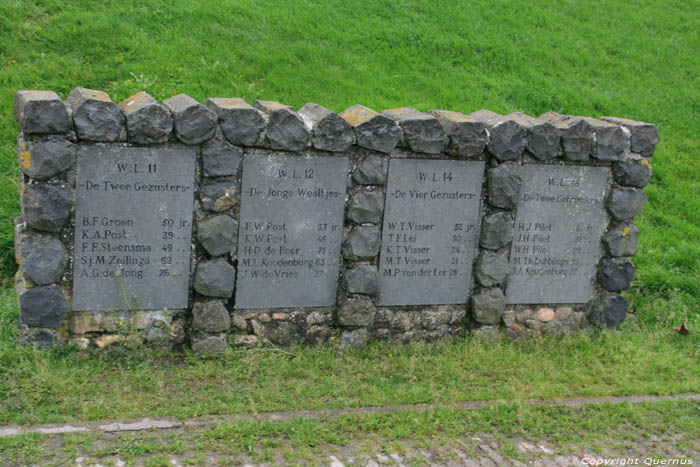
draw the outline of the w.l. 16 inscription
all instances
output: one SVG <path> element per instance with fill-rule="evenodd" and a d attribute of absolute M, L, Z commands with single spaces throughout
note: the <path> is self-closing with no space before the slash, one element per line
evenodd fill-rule
<path fill-rule="evenodd" d="M 235 301 L 236 309 L 334 306 L 336 301 L 336 290 L 340 264 L 340 250 L 343 232 L 343 220 L 349 158 L 287 155 L 261 155 L 249 154 L 244 157 L 238 249 L 238 271 Z"/>
<path fill-rule="evenodd" d="M 507 301 L 513 304 L 560 303 L 584 303 L 588 301 L 593 267 L 597 261 L 601 235 L 605 227 L 602 221 L 608 169 L 602 167 L 526 165 L 522 167 L 523 182 L 518 203 L 510 260 L 511 271 L 506 291 Z"/>
<path fill-rule="evenodd" d="M 384 215 L 380 261 L 380 305 L 416 305 L 465 303 L 468 297 L 478 224 L 484 161 L 467 161 L 392 159 L 390 163 Z"/>
<path fill-rule="evenodd" d="M 73 310 L 104 310 L 184 308 L 188 305 L 194 174 L 196 155 L 193 149 L 155 149 L 124 147 L 84 146 L 79 147 L 77 166 L 73 290 Z"/>

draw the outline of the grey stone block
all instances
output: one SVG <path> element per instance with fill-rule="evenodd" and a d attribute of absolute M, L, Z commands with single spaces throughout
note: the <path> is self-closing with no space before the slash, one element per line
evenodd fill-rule
<path fill-rule="evenodd" d="M 175 134 L 179 140 L 186 144 L 192 145 L 201 143 L 210 139 L 214 136 L 218 120 L 218 117 L 216 113 L 185 94 L 178 94 L 163 101 L 163 105 L 169 109 L 173 118 Z"/>
<path fill-rule="evenodd" d="M 528 130 L 528 135 L 526 148 L 534 157 L 540 160 L 550 160 L 558 157 L 561 137 L 559 129 L 545 119 L 536 118 L 517 112 L 506 115 L 519 123 Z"/>
<path fill-rule="evenodd" d="M 348 347 L 355 347 L 357 348 L 364 347 L 367 345 L 369 338 L 369 334 L 367 330 L 363 328 L 344 332 L 341 336 L 341 345 Z"/>
<path fill-rule="evenodd" d="M 513 210 L 517 207 L 522 181 L 522 176 L 520 166 L 514 163 L 503 163 L 497 167 L 489 170 L 487 178 L 489 202 L 492 206 L 509 210 Z"/>
<path fill-rule="evenodd" d="M 70 216 L 71 209 L 73 205 L 68 191 L 65 185 L 35 184 L 24 184 L 22 192 L 22 209 L 23 217 L 28 226 L 37 230 L 49 232 L 59 232 L 63 227 Z"/>
<path fill-rule="evenodd" d="M 643 208 L 646 202 L 646 196 L 641 189 L 627 188 L 613 188 L 607 203 L 607 208 L 615 220 L 623 220 L 630 219 L 637 215 Z"/>
<path fill-rule="evenodd" d="M 499 287 L 486 289 L 471 297 L 471 307 L 473 318 L 478 322 L 484 324 L 495 324 L 499 323 L 503 314 L 506 304 L 505 296 Z"/>
<path fill-rule="evenodd" d="M 609 161 L 616 161 L 621 160 L 630 146 L 630 132 L 624 127 L 620 126 L 601 120 L 588 117 L 583 117 L 591 126 L 595 134 L 595 140 L 594 149 L 592 156 L 598 160 Z"/>
<path fill-rule="evenodd" d="M 238 222 L 233 218 L 227 215 L 221 215 L 201 221 L 198 225 L 197 236 L 200 243 L 211 256 L 216 256 L 233 253 L 235 250 L 238 234 Z"/>
<path fill-rule="evenodd" d="M 643 156 L 648 157 L 652 156 L 656 148 L 659 138 L 659 134 L 656 125 L 648 123 L 621 118 L 611 117 L 601 117 L 602 120 L 627 128 L 630 132 L 630 150 Z"/>
<path fill-rule="evenodd" d="M 480 110 L 469 115 L 473 118 L 484 123 L 488 128 L 490 135 L 490 141 L 488 145 L 489 152 L 500 161 L 516 160 L 522 155 L 527 143 L 528 130 L 516 120 L 507 116 L 503 116 L 487 110 Z"/>
<path fill-rule="evenodd" d="M 614 292 L 619 292 L 628 289 L 634 277 L 635 269 L 634 265 L 628 261 L 616 261 L 609 259 L 601 259 L 600 266 L 598 273 L 598 280 L 607 291 Z"/>
<path fill-rule="evenodd" d="M 484 217 L 482 225 L 481 234 L 479 242 L 481 247 L 492 250 L 500 249 L 510 243 L 513 237 L 513 219 L 510 214 L 503 212 L 499 212 L 494 214 Z"/>
<path fill-rule="evenodd" d="M 202 158 L 203 172 L 206 177 L 228 176 L 237 174 L 240 168 L 243 155 L 241 151 L 236 147 L 221 139 L 215 139 L 203 145 L 202 152 Z"/>
<path fill-rule="evenodd" d="M 191 342 L 191 348 L 195 353 L 204 354 L 220 354 L 224 353 L 228 350 L 229 346 L 227 342 L 225 334 L 220 335 L 211 335 L 193 336 Z"/>
<path fill-rule="evenodd" d="M 230 327 L 231 319 L 227 310 L 221 300 L 212 300 L 204 302 L 196 302 L 192 309 L 192 329 L 212 333 L 228 331 Z"/>
<path fill-rule="evenodd" d="M 58 281 L 64 271 L 68 261 L 68 255 L 62 243 L 53 237 L 45 235 L 27 233 L 21 236 L 20 249 L 17 253 L 20 259 L 22 272 L 24 277 L 35 284 L 42 285 L 50 284 Z"/>
<path fill-rule="evenodd" d="M 335 113 L 324 107 L 313 103 L 306 103 L 299 111 L 300 115 L 308 120 L 312 125 L 312 136 L 311 140 L 313 147 L 319 150 L 341 152 L 346 150 L 352 145 L 354 138 L 353 130 L 349 123 Z"/>
<path fill-rule="evenodd" d="M 256 109 L 251 106 L 241 98 L 210 98 L 207 102 L 207 107 L 215 112 L 218 116 L 222 132 L 228 141 L 235 145 L 254 146 L 262 136 L 267 125 L 267 118 L 260 110 Z"/>
<path fill-rule="evenodd" d="M 594 304 L 588 317 L 590 322 L 600 327 L 614 328 L 623 322 L 626 317 L 628 308 L 628 304 L 624 298 L 618 294 L 611 294 L 599 298 Z"/>
<path fill-rule="evenodd" d="M 355 261 L 364 260 L 369 260 L 378 255 L 381 242 L 381 236 L 379 228 L 373 225 L 365 226 L 360 225 L 354 227 L 348 236 L 342 247 L 342 253 L 344 258 Z"/>
<path fill-rule="evenodd" d="M 366 223 L 378 224 L 381 221 L 383 213 L 383 205 L 384 197 L 382 192 L 376 191 L 370 192 L 362 192 L 353 196 L 348 207 L 347 217 L 354 222 L 359 224 Z"/>
<path fill-rule="evenodd" d="M 140 92 L 122 101 L 118 105 L 119 109 L 123 112 L 126 118 L 127 136 L 128 141 L 133 143 L 144 144 L 164 143 L 168 141 L 173 129 L 173 120 L 169 110 L 164 106 L 160 104 L 151 96 L 144 92 Z"/>
<path fill-rule="evenodd" d="M 39 134 L 66 133 L 72 130 L 72 126 L 69 114 L 64 103 L 56 93 L 52 91 L 32 90 L 24 90 L 16 92 L 14 106 L 14 117 L 20 126 L 20 130 L 28 134 Z"/>
<path fill-rule="evenodd" d="M 506 250 L 499 252 L 494 252 L 487 250 L 482 250 L 477 261 L 476 273 L 475 274 L 477 280 L 482 286 L 489 287 L 502 283 L 505 280 L 509 270 L 509 264 Z"/>
<path fill-rule="evenodd" d="M 442 126 L 447 138 L 446 151 L 448 154 L 459 157 L 474 157 L 480 155 L 485 149 L 490 139 L 485 123 L 472 117 L 456 112 L 444 110 L 430 110 L 428 113 L 436 117 Z"/>
<path fill-rule="evenodd" d="M 386 180 L 388 168 L 385 158 L 374 154 L 370 154 L 361 161 L 353 172 L 353 178 L 358 184 L 367 185 L 378 185 L 382 186 L 386 184 Z"/>
<path fill-rule="evenodd" d="M 59 326 L 69 309 L 66 299 L 58 285 L 52 284 L 53 285 L 36 286 L 23 290 L 19 290 L 20 323 L 30 327 L 51 328 L 55 328 Z"/>
<path fill-rule="evenodd" d="M 197 292 L 206 296 L 226 298 L 230 298 L 233 292 L 235 281 L 235 269 L 224 259 L 217 259 L 198 263 L 194 279 L 194 287 Z"/>
<path fill-rule="evenodd" d="M 286 347 L 301 340 L 301 337 L 296 326 L 292 322 L 288 321 L 275 320 L 263 322 L 255 319 L 251 321 L 254 333 L 258 336 L 271 342 L 274 344 Z"/>
<path fill-rule="evenodd" d="M 255 102 L 255 107 L 267 115 L 269 119 L 265 136 L 266 142 L 270 145 L 271 149 L 280 149 L 294 151 L 300 151 L 306 148 L 310 144 L 311 128 L 292 107 L 271 101 L 263 101 L 259 100 Z"/>
<path fill-rule="evenodd" d="M 623 161 L 617 162 L 613 165 L 613 173 L 615 181 L 622 186 L 641 188 L 645 187 L 650 181 L 652 174 L 652 168 L 650 162 L 646 159 L 628 159 Z"/>
<path fill-rule="evenodd" d="M 372 300 L 368 297 L 353 297 L 342 302 L 338 308 L 337 315 L 337 321 L 339 326 L 372 326 L 374 322 L 377 310 Z"/>
<path fill-rule="evenodd" d="M 237 182 L 232 180 L 219 180 L 205 185 L 200 189 L 199 196 L 203 209 L 214 212 L 222 212 L 233 208 L 238 204 L 240 196 Z"/>
<path fill-rule="evenodd" d="M 634 256 L 636 250 L 636 246 L 639 233 L 639 228 L 633 224 L 625 224 L 624 223 L 616 226 L 608 231 L 603 237 L 603 241 L 610 255 L 614 257 L 623 257 Z"/>
<path fill-rule="evenodd" d="M 394 120 L 371 109 L 358 104 L 350 107 L 339 115 L 348 122 L 353 127 L 355 134 L 358 146 L 385 153 L 391 152 L 399 142 L 401 138 L 401 130 Z"/>
<path fill-rule="evenodd" d="M 55 136 L 51 136 L 29 142 L 24 140 L 20 135 L 18 142 L 18 158 L 21 169 L 24 174 L 37 180 L 46 180 L 55 176 L 68 169 L 74 164 L 76 155 L 75 146 L 67 139 Z"/>
<path fill-rule="evenodd" d="M 421 112 L 414 108 L 408 107 L 388 109 L 381 113 L 397 121 L 403 132 L 404 138 L 406 142 L 412 151 L 417 152 L 431 154 L 438 154 L 442 152 L 446 142 L 446 138 L 444 130 L 438 119 L 431 115 Z"/>
<path fill-rule="evenodd" d="M 583 118 L 563 115 L 552 112 L 548 112 L 540 116 L 539 118 L 547 121 L 555 126 L 560 132 L 563 151 L 563 159 L 571 161 L 584 161 L 588 160 L 593 150 L 594 138 L 593 130 L 590 124 Z"/>
<path fill-rule="evenodd" d="M 125 123 L 125 118 L 120 109 L 105 92 L 77 87 L 72 90 L 68 96 L 67 102 L 70 106 L 73 120 L 77 134 L 80 139 L 102 142 L 113 142 L 119 139 Z"/>
<path fill-rule="evenodd" d="M 33 345 L 43 349 L 60 345 L 60 338 L 56 332 L 44 329 L 27 329 L 25 330 L 20 330 L 18 337 L 18 342 L 23 345 Z"/>
<path fill-rule="evenodd" d="M 366 265 L 358 265 L 346 270 L 343 275 L 345 284 L 348 292 L 353 293 L 369 295 L 375 295 L 379 293 L 378 274 L 376 266 Z"/>

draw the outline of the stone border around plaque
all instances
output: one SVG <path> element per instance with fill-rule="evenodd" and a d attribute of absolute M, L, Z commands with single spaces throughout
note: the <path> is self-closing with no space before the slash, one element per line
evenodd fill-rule
<path fill-rule="evenodd" d="M 468 114 L 444 110 L 419 111 L 408 107 L 377 111 L 357 104 L 338 114 L 311 102 L 298 109 L 272 101 L 258 101 L 252 106 L 240 98 L 210 98 L 205 105 L 181 93 L 162 102 L 142 91 L 115 104 L 104 91 L 75 88 L 64 100 L 52 91 L 18 91 L 13 112 L 19 124 L 17 152 L 22 216 L 15 220 L 16 281 L 19 304 L 19 341 L 29 344 L 104 348 L 126 342 L 171 348 L 185 346 L 202 353 L 222 353 L 232 346 L 319 344 L 331 341 L 350 346 L 364 346 L 370 339 L 432 340 L 470 331 L 473 335 L 523 337 L 567 333 L 593 326 L 614 327 L 624 320 L 629 307 L 620 293 L 630 287 L 635 272 L 632 261 L 639 232 L 633 220 L 647 201 L 642 190 L 651 179 L 651 161 L 659 136 L 653 124 L 611 117 L 594 118 L 547 113 L 535 118 L 517 112 L 505 116 L 484 109 Z M 474 234 L 446 259 L 457 261 L 459 281 L 397 281 L 397 289 L 381 276 L 389 257 L 406 245 L 394 242 L 397 222 L 414 222 L 435 227 L 430 235 L 415 236 L 415 262 L 440 262 L 457 225 L 471 225 Z M 315 160 L 323 161 L 323 183 L 293 179 L 280 192 L 338 193 L 337 199 L 319 204 L 290 199 L 275 205 L 254 205 L 244 191 L 264 168 L 306 169 Z M 294 258 L 321 274 L 321 283 L 308 277 L 265 287 L 247 284 L 242 260 L 269 262 L 265 253 L 244 250 L 248 246 L 267 247 L 246 241 L 248 222 L 266 222 L 273 226 L 270 235 L 287 237 L 269 271 L 295 272 Z M 448 190 L 443 179 L 438 193 L 469 193 L 470 199 L 433 200 L 420 179 L 414 183 L 402 167 L 420 167 L 426 173 L 476 174 L 480 171 L 442 170 L 443 166 L 483 167 L 483 176 Z M 116 295 L 113 277 L 91 279 L 89 263 L 109 262 L 115 256 L 116 269 L 104 268 L 105 274 L 129 279 Z M 324 242 L 291 231 L 306 223 L 331 229 Z M 88 180 L 98 185 L 111 177 L 122 195 L 85 191 Z M 426 200 L 396 204 L 391 195 L 397 191 L 427 192 Z M 556 193 L 553 210 L 522 200 L 538 192 L 544 198 Z M 539 262 L 533 275 L 512 274 L 517 262 Z M 149 163 L 173 172 L 161 179 L 147 182 Z M 169 188 L 133 197 L 136 183 Z M 565 268 L 569 272 L 557 282 L 541 281 L 545 277 Z M 536 190 L 551 178 L 561 181 L 558 189 Z M 539 241 L 523 239 L 531 223 Z M 115 178 L 120 163 L 135 171 Z M 576 220 L 569 230 L 561 228 L 565 216 Z M 84 249 L 85 240 L 99 244 L 94 252 Z M 169 192 L 171 186 L 191 186 L 191 190 Z M 168 279 L 150 277 L 166 270 Z M 598 200 L 592 208 L 581 199 Z M 100 158 L 86 163 L 88 154 Z"/>

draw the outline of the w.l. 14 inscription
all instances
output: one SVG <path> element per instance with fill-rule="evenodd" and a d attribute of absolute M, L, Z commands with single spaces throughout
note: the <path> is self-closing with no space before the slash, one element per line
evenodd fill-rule
<path fill-rule="evenodd" d="M 386 197 L 379 271 L 380 279 L 379 305 L 416 305 L 465 303 L 468 297 L 478 224 L 484 161 L 467 161 L 392 159 L 390 162 Z"/>
<path fill-rule="evenodd" d="M 516 215 L 510 259 L 511 270 L 506 291 L 507 301 L 513 304 L 560 303 L 587 303 L 593 268 L 597 261 L 601 235 L 605 228 L 602 218 L 608 170 L 602 167 L 525 165 L 521 168 L 523 180 Z"/>
<path fill-rule="evenodd" d="M 306 307 L 334 306 L 336 301 L 336 290 L 339 271 L 348 165 L 348 157 L 333 157 L 248 154 L 244 157 L 238 249 L 238 271 L 235 301 L 236 309 L 257 308 Z"/>
<path fill-rule="evenodd" d="M 124 147 L 82 146 L 78 150 L 77 169 L 73 293 L 73 310 L 102 310 L 186 308 L 188 304 L 194 173 L 196 156 L 193 149 L 155 149 Z"/>

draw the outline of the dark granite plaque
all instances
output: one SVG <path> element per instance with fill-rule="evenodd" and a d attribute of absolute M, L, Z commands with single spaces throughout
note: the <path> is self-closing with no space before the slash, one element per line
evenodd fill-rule
<path fill-rule="evenodd" d="M 466 303 L 468 297 L 477 235 L 484 161 L 472 161 L 392 159 L 390 163 L 383 226 L 379 273 L 380 279 L 379 305 L 417 305 Z"/>
<path fill-rule="evenodd" d="M 104 310 L 186 308 L 188 304 L 194 175 L 196 155 L 193 149 L 155 149 L 124 147 L 82 146 L 78 150 L 77 169 L 73 293 L 73 310 Z"/>
<path fill-rule="evenodd" d="M 516 215 L 510 260 L 511 270 L 506 292 L 508 303 L 517 304 L 560 303 L 584 303 L 588 301 L 593 267 L 596 263 L 601 236 L 604 229 L 602 216 L 609 168 L 589 167 L 527 165 L 522 167 L 523 181 Z"/>
<path fill-rule="evenodd" d="M 336 290 L 339 271 L 348 165 L 348 158 L 288 155 L 249 155 L 244 156 L 238 250 L 238 271 L 235 304 L 236 309 L 334 306 L 336 301 Z"/>

